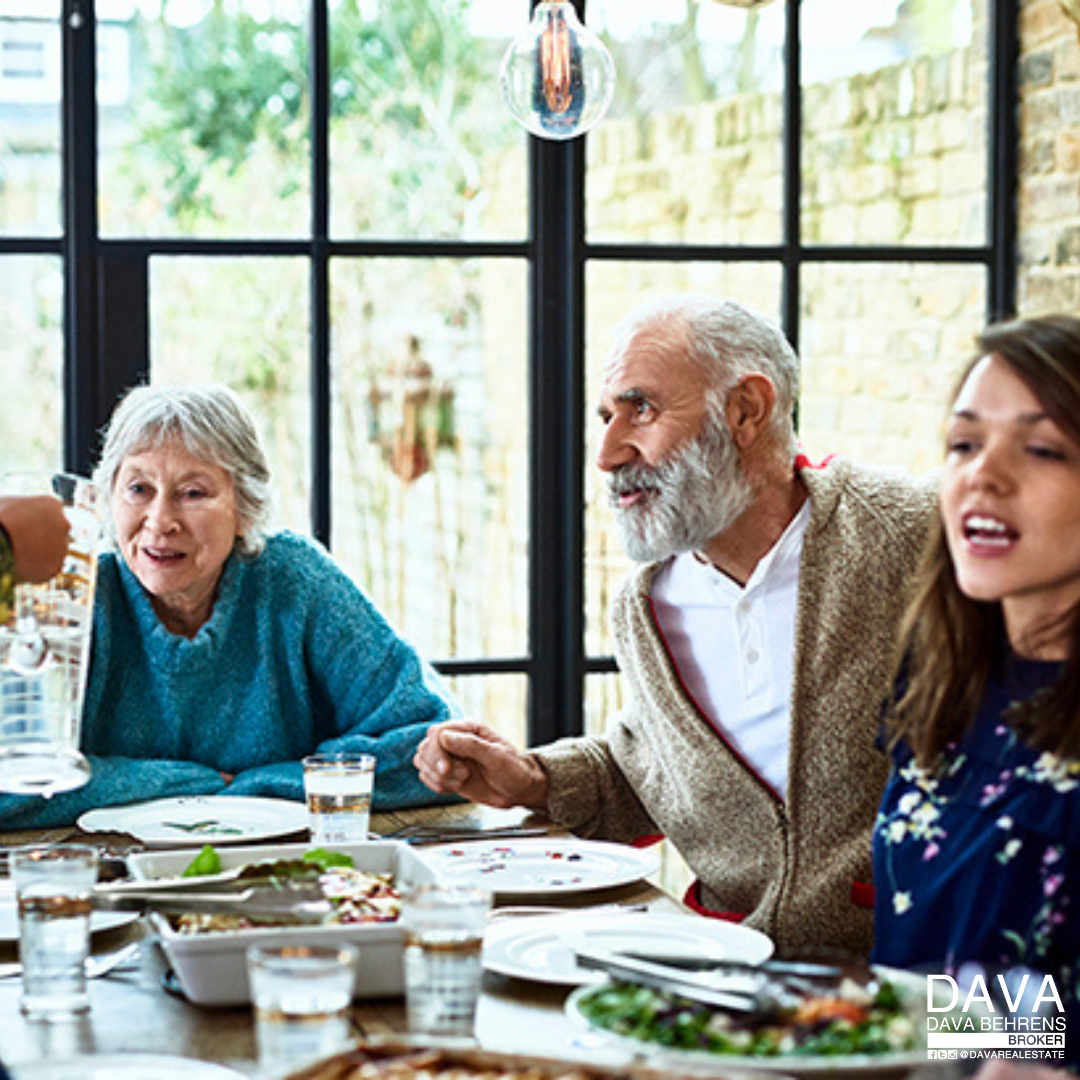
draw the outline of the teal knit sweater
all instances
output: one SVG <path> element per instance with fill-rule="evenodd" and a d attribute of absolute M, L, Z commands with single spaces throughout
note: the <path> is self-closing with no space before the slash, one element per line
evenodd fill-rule
<path fill-rule="evenodd" d="M 439 801 L 421 782 L 410 761 L 430 725 L 461 712 L 436 676 L 319 544 L 286 531 L 270 537 L 263 553 L 254 559 L 228 558 L 212 615 L 192 640 L 170 633 L 156 616 L 147 594 L 118 554 L 104 554 L 99 567 L 91 666 L 84 711 L 82 746 L 92 762 L 92 779 L 83 788 L 51 798 L 0 796 L 0 823 L 9 828 L 67 825 L 88 809 L 177 795 L 212 794 L 304 798 L 300 758 L 317 750 L 373 753 L 377 758 L 374 808 L 385 809 Z M 236 777 L 226 785 L 220 772 Z"/>

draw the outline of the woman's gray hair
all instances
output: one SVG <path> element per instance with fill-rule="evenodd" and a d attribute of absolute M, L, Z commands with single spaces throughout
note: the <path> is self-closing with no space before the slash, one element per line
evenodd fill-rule
<path fill-rule="evenodd" d="M 175 439 L 196 457 L 225 470 L 233 481 L 243 533 L 236 542 L 236 552 L 252 558 L 262 552 L 273 511 L 270 472 L 254 420 L 235 392 L 219 384 L 140 386 L 130 390 L 115 409 L 104 436 L 104 446 L 93 478 L 109 506 L 117 475 L 126 458 L 153 450 Z M 108 526 L 113 529 L 110 512 Z"/>
<path fill-rule="evenodd" d="M 664 297 L 646 304 L 630 313 L 616 328 L 616 343 L 613 354 L 623 351 L 637 334 L 646 331 L 651 334 L 669 332 L 676 342 L 680 337 L 685 341 L 687 358 L 699 368 L 711 389 L 710 398 L 724 405 L 729 392 L 747 375 L 757 373 L 767 376 L 773 384 L 777 395 L 771 425 L 778 444 L 786 452 L 795 453 L 794 411 L 799 392 L 800 366 L 798 356 L 777 324 L 736 301 L 716 298 L 708 294 L 683 293 Z"/>

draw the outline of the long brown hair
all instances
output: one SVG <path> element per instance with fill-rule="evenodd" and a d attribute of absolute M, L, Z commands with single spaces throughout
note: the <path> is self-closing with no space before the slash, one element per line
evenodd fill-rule
<path fill-rule="evenodd" d="M 891 707 L 888 722 L 893 742 L 904 740 L 922 767 L 933 767 L 949 744 L 961 738 L 975 718 L 995 664 L 1008 655 L 1009 646 L 1000 602 L 972 601 L 960 591 L 940 521 L 925 550 L 916 591 L 901 626 L 898 668 L 904 689 Z M 956 384 L 953 401 L 978 361 L 991 353 L 1006 363 L 1038 399 L 1050 418 L 1080 446 L 1080 319 L 1066 315 L 1050 315 L 993 325 L 978 338 L 978 350 Z M 1069 647 L 1063 675 L 1051 688 L 1018 707 L 1009 719 L 1032 745 L 1065 757 L 1080 757 L 1080 608 L 1079 604 L 1065 615 Z"/>

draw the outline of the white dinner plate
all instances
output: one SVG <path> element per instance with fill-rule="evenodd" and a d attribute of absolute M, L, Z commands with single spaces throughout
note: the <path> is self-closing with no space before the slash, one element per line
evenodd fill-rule
<path fill-rule="evenodd" d="M 493 921 L 485 931 L 483 957 L 485 968 L 499 974 L 556 985 L 581 986 L 605 982 L 606 974 L 578 967 L 574 951 L 586 948 L 598 952 L 634 951 L 759 963 L 773 954 L 773 943 L 764 933 L 732 923 L 693 915 L 608 911 L 513 917 Z"/>
<path fill-rule="evenodd" d="M 673 1049 L 628 1036 L 616 1034 L 592 1024 L 581 1012 L 578 1001 L 593 988 L 584 985 L 572 991 L 565 1004 L 566 1013 L 575 1026 L 589 1031 L 590 1036 L 602 1038 L 608 1045 L 645 1058 L 649 1065 L 657 1068 L 711 1071 L 727 1067 L 774 1073 L 811 1080 L 827 1075 L 843 1076 L 847 1080 L 898 1080 L 915 1070 L 930 1073 L 948 1065 L 945 1061 L 929 1060 L 925 1044 L 926 1022 L 925 977 L 891 969 L 877 969 L 893 983 L 923 1042 L 917 1048 L 885 1054 L 802 1056 L 790 1054 L 773 1057 L 741 1057 L 737 1055 Z"/>
<path fill-rule="evenodd" d="M 44 1060 L 11 1068 L 14 1080 L 236 1080 L 244 1075 L 240 1072 L 215 1063 L 180 1057 L 152 1054 L 133 1053 L 129 1054 L 88 1055 L 58 1060 Z"/>
<path fill-rule="evenodd" d="M 88 832 L 125 832 L 136 837 L 148 847 L 172 847 L 233 844 L 286 836 L 308 828 L 308 815 L 305 803 L 282 799 L 217 796 L 194 796 L 173 798 L 90 811 L 78 819 L 78 826 Z"/>
<path fill-rule="evenodd" d="M 453 884 L 477 886 L 502 895 L 532 895 L 571 893 L 629 884 L 659 869 L 659 854 L 655 847 L 640 849 L 625 845 L 597 841 L 546 839 L 472 841 L 435 846 L 420 852 L 441 878 Z"/>

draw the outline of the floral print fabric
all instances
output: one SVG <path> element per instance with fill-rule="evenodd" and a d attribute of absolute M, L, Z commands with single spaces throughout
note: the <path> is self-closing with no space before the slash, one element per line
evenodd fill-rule
<path fill-rule="evenodd" d="M 1077 1000 L 1077 959 L 1080 954 L 1080 761 L 1066 760 L 1027 745 L 1002 717 L 1011 703 L 1027 699 L 1060 676 L 1061 664 L 1012 660 L 1002 680 L 990 687 L 974 727 L 959 744 L 949 747 L 939 769 L 919 769 L 907 748 L 899 745 L 874 829 L 875 929 L 874 962 L 953 975 L 964 961 L 978 961 L 993 968 L 1020 965 L 1053 975 L 1063 999 Z"/>

